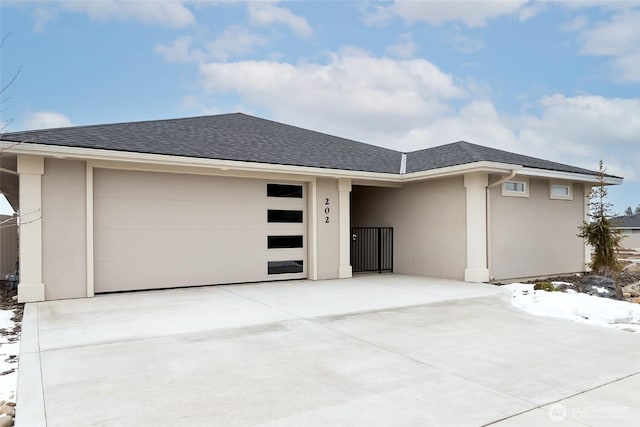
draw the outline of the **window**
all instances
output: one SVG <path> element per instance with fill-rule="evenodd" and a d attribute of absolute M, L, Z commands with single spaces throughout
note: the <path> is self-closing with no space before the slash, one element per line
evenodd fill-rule
<path fill-rule="evenodd" d="M 303 212 L 300 210 L 276 210 L 268 209 L 267 221 L 270 223 L 303 223 Z"/>
<path fill-rule="evenodd" d="M 503 183 L 502 188 L 502 196 L 529 197 L 529 191 L 528 180 L 524 179 L 525 180 L 511 181 L 507 181 Z"/>
<path fill-rule="evenodd" d="M 271 184 L 267 184 L 267 197 L 301 198 L 303 197 L 303 189 L 302 185 L 293 185 Z"/>
<path fill-rule="evenodd" d="M 291 236 L 268 236 L 268 249 L 293 248 L 303 248 L 303 235 L 293 235 Z"/>
<path fill-rule="evenodd" d="M 570 184 L 558 183 L 550 182 L 550 199 L 567 200 L 573 200 L 572 191 L 572 185 Z"/>
<path fill-rule="evenodd" d="M 303 260 L 295 260 L 291 261 L 268 261 L 268 274 L 272 275 L 273 274 L 302 273 L 303 271 Z"/>
<path fill-rule="evenodd" d="M 506 182 L 504 185 L 505 191 L 513 192 L 517 192 L 524 193 L 525 191 L 525 183 L 521 182 Z"/>

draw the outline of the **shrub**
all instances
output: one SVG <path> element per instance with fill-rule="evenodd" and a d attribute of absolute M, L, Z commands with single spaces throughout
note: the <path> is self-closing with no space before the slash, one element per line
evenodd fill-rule
<path fill-rule="evenodd" d="M 557 290 L 558 290 L 552 283 L 548 282 L 540 282 L 534 285 L 534 290 L 541 290 L 549 292 L 553 292 Z"/>
<path fill-rule="evenodd" d="M 607 191 L 605 182 L 606 176 L 606 170 L 601 159 L 599 166 L 598 175 L 598 183 L 592 190 L 589 196 L 590 204 L 589 222 L 584 222 L 579 228 L 580 232 L 578 236 L 584 238 L 587 243 L 592 247 L 592 259 L 590 265 L 595 273 L 608 277 L 615 277 L 622 269 L 620 263 L 618 262 L 617 255 L 621 248 L 621 242 L 622 236 L 620 230 L 613 228 L 609 218 L 611 215 L 611 204 L 606 202 Z"/>

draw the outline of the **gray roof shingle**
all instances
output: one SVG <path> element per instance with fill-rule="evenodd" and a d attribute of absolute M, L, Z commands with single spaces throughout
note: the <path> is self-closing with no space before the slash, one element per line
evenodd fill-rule
<path fill-rule="evenodd" d="M 407 155 L 406 173 L 416 172 L 483 161 L 520 165 L 530 168 L 593 175 L 597 173 L 590 170 L 518 154 L 474 144 L 463 141 L 453 143 L 412 152 Z"/>
<path fill-rule="evenodd" d="M 387 173 L 399 173 L 401 158 L 400 152 L 279 123 L 239 113 L 177 119 L 72 127 L 9 133 L 1 136 L 4 141 L 25 141 L 40 144 L 192 157 L 338 169 Z"/>
<path fill-rule="evenodd" d="M 627 216 L 622 216 L 611 218 L 611 223 L 614 227 L 625 228 L 640 228 L 640 213 L 635 215 Z"/>
<path fill-rule="evenodd" d="M 342 170 L 400 174 L 401 152 L 280 123 L 239 113 L 217 115 L 185 118 L 84 126 L 16 132 L 0 135 L 1 140 L 17 142 L 24 141 L 37 144 L 202 158 L 325 168 Z M 597 175 L 594 171 L 459 141 L 449 144 L 407 153 L 406 173 L 423 171 L 483 161 L 521 165 L 532 168 L 592 175 Z"/>

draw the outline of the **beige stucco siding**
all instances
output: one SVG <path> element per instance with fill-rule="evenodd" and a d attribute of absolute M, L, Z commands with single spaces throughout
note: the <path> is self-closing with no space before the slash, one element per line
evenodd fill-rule
<path fill-rule="evenodd" d="M 584 248 L 582 239 L 577 237 L 578 227 L 583 218 L 584 201 L 583 186 L 579 184 L 573 184 L 573 200 L 554 200 L 550 198 L 549 180 L 530 178 L 529 183 L 529 197 L 515 197 L 503 196 L 500 185 L 490 189 L 490 275 L 497 280 L 548 275 L 583 271 Z M 492 182 L 496 181 L 498 177 L 492 177 Z"/>
<path fill-rule="evenodd" d="M 86 184 L 86 169 L 85 162 L 56 159 L 45 159 L 42 180 L 42 246 L 43 256 L 42 265 L 43 281 L 45 285 L 45 298 L 49 300 L 86 297 Z"/>
<path fill-rule="evenodd" d="M 180 174 L 94 169 L 94 263 L 96 292 L 216 284 L 304 277 L 305 273 L 273 275 L 267 275 L 267 262 L 304 259 L 305 249 L 289 249 L 267 250 L 267 235 L 305 234 L 307 216 L 302 224 L 267 224 L 267 209 L 305 209 L 305 199 L 266 198 L 266 181 L 260 180 Z"/>
<path fill-rule="evenodd" d="M 354 187 L 352 201 L 352 226 L 390 226 L 394 228 L 394 271 L 400 273 L 456 279 L 463 280 L 466 263 L 466 236 L 465 191 L 462 176 L 407 184 L 400 188 Z"/>
<path fill-rule="evenodd" d="M 318 268 L 318 279 L 333 279 L 338 277 L 339 261 L 339 211 L 338 188 L 338 181 L 334 179 L 318 179 L 316 185 L 316 190 L 317 202 L 316 206 L 317 212 Z"/>

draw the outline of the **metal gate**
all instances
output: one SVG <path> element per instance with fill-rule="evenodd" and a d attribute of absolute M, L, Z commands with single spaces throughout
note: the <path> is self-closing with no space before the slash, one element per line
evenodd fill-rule
<path fill-rule="evenodd" d="M 352 234 L 351 264 L 353 272 L 361 272 L 376 271 L 380 273 L 384 271 L 393 272 L 393 227 L 352 227 Z"/>

